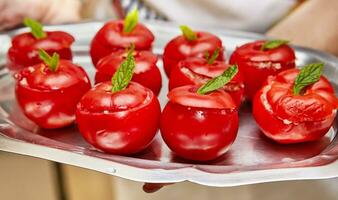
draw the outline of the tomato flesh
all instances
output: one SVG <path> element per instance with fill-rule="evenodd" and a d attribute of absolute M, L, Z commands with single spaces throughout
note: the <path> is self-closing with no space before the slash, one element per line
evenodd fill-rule
<path fill-rule="evenodd" d="M 326 78 L 321 77 L 319 81 L 307 87 L 305 93 L 301 95 L 295 95 L 292 90 L 295 77 L 299 73 L 299 69 L 291 69 L 280 73 L 275 77 L 269 77 L 265 85 L 257 93 L 253 102 L 253 115 L 259 127 L 266 136 L 279 143 L 297 143 L 318 140 L 326 134 L 332 125 L 336 115 L 337 100 L 334 94 L 333 88 Z"/>
<path fill-rule="evenodd" d="M 56 72 L 51 72 L 45 64 L 40 64 L 25 68 L 21 70 L 15 75 L 16 81 L 16 98 L 25 115 L 39 126 L 48 129 L 59 128 L 67 126 L 74 122 L 75 118 L 75 111 L 76 105 L 84 93 L 86 93 L 91 87 L 88 76 L 82 68 L 66 60 L 60 60 L 58 68 Z"/>
<path fill-rule="evenodd" d="M 157 56 L 148 51 L 134 51 L 133 55 L 135 59 L 135 67 L 133 76 L 132 81 L 139 83 L 144 86 L 152 90 L 154 94 L 158 95 L 161 89 L 162 85 L 162 81 L 161 74 L 156 64 L 157 60 Z M 121 50 L 110 54 L 100 60 L 97 64 L 97 71 L 95 75 L 95 83 L 110 81 L 112 77 L 117 70 L 125 59 L 128 53 L 124 50 Z"/>
<path fill-rule="evenodd" d="M 228 94 L 222 90 L 205 95 L 200 95 L 196 94 L 197 86 L 184 86 L 173 89 L 169 94 L 169 100 L 170 100 L 163 110 L 161 118 L 161 133 L 164 140 L 170 149 L 179 156 L 189 160 L 202 161 L 212 160 L 224 154 L 228 150 L 235 139 L 237 134 L 239 121 L 236 107 L 229 94 Z M 195 106 L 200 105 L 200 107 Z"/>
<path fill-rule="evenodd" d="M 204 84 L 208 81 L 217 76 L 221 75 L 229 66 L 222 61 L 215 61 L 211 64 L 208 64 L 206 59 L 202 58 L 187 58 L 187 59 L 180 61 L 172 70 L 169 81 L 169 90 L 172 90 L 174 88 L 186 85 L 200 85 Z M 244 81 L 240 72 L 230 81 L 230 82 L 223 87 L 224 90 L 229 93 L 237 106 L 240 106 L 244 98 Z"/>
<path fill-rule="evenodd" d="M 133 154 L 143 150 L 151 143 L 158 129 L 160 114 L 160 106 L 156 97 L 150 89 L 146 88 L 141 85 L 134 82 L 130 82 L 129 86 L 125 89 L 121 91 L 113 93 L 111 91 L 112 87 L 110 82 L 103 82 L 98 84 L 83 96 L 77 106 L 76 114 L 76 118 L 80 132 L 87 142 L 96 148 L 108 153 L 123 155 Z"/>
<path fill-rule="evenodd" d="M 196 32 L 197 36 L 197 40 L 191 41 L 187 40 L 183 35 L 178 36 L 171 40 L 165 47 L 163 55 L 163 63 L 165 71 L 168 77 L 170 76 L 171 70 L 181 60 L 183 60 L 189 57 L 200 57 L 200 58 L 204 57 L 207 51 L 211 56 L 218 47 L 220 50 L 217 60 L 224 61 L 224 50 L 222 46 L 222 41 L 216 36 L 210 33 L 204 32 Z"/>
<path fill-rule="evenodd" d="M 248 100 L 252 100 L 256 93 L 262 86 L 267 77 L 271 75 L 275 75 L 282 71 L 288 69 L 295 68 L 295 55 L 294 50 L 287 45 L 283 45 L 277 48 L 269 50 L 260 50 L 265 41 L 256 41 L 254 42 L 245 44 L 237 48 L 233 53 L 230 58 L 230 64 L 237 64 L 241 73 L 244 77 L 245 87 L 245 95 Z"/>
<path fill-rule="evenodd" d="M 9 48 L 7 56 L 7 67 L 12 71 L 17 71 L 23 68 L 35 65 L 41 63 L 41 59 L 39 58 L 38 51 L 39 49 L 43 49 L 51 55 L 55 52 L 59 54 L 60 59 L 72 60 L 71 46 L 75 39 L 69 34 L 61 31 L 54 31 L 52 32 L 46 32 L 47 35 L 46 38 L 41 39 L 37 39 L 30 33 L 23 33 L 15 36 L 12 40 L 12 46 Z"/>
<path fill-rule="evenodd" d="M 97 62 L 102 58 L 115 51 L 120 50 L 124 50 L 132 44 L 136 45 L 135 46 L 135 50 L 151 50 L 154 39 L 154 35 L 152 33 L 147 27 L 140 23 L 137 24 L 133 30 L 129 33 L 124 33 L 123 28 L 124 20 L 117 20 L 115 21 L 111 21 L 106 23 L 96 34 L 91 42 L 90 53 L 94 66 L 96 66 Z"/>

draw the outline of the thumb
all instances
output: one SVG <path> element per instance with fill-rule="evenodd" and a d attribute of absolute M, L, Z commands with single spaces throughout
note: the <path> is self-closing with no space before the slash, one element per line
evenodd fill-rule
<path fill-rule="evenodd" d="M 147 193 L 153 193 L 159 190 L 163 187 L 165 186 L 175 184 L 173 183 L 145 183 L 143 186 L 143 191 Z"/>

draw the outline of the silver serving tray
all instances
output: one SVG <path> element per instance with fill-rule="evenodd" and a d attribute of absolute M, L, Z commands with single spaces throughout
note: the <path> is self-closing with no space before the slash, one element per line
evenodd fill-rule
<path fill-rule="evenodd" d="M 240 126 L 237 139 L 228 153 L 215 161 L 204 163 L 196 163 L 178 158 L 171 153 L 158 134 L 150 147 L 141 153 L 130 157 L 105 154 L 94 149 L 82 139 L 75 125 L 67 128 L 56 130 L 44 130 L 40 129 L 25 117 L 17 106 L 14 95 L 14 79 L 3 66 L 0 70 L 0 150 L 36 157 L 90 169 L 136 181 L 159 183 L 164 183 L 188 181 L 210 186 L 231 186 L 265 182 L 286 180 L 330 178 L 338 176 L 338 140 L 336 136 L 338 120 L 322 140 L 316 142 L 294 145 L 279 145 L 262 136 L 251 115 L 251 108 L 249 104 L 244 104 L 240 111 Z M 89 42 L 97 30 L 102 26 L 104 22 L 93 22 L 72 25 L 50 26 L 46 27 L 47 30 L 63 30 L 72 34 L 76 39 L 73 49 L 74 53 L 74 62 L 82 65 L 93 79 L 95 71 L 88 54 Z M 338 85 L 338 61 L 336 57 L 317 51 L 295 46 L 298 66 L 313 62 L 322 62 L 326 63 L 324 73 L 335 86 L 336 90 Z M 146 24 L 157 37 L 153 49 L 156 54 L 161 54 L 164 46 L 170 39 L 179 34 L 178 26 L 170 24 L 157 22 L 147 22 Z M 221 30 L 204 29 L 216 34 L 221 37 L 226 47 L 228 56 L 237 46 L 250 41 L 263 38 L 265 36 L 249 33 Z M 0 35 L 0 63 L 4 66 L 6 54 L 12 36 L 28 29 L 20 29 Z M 162 109 L 167 100 L 166 96 L 168 81 L 162 70 L 162 64 L 160 60 L 158 64 L 161 69 L 163 80 L 163 87 L 159 97 Z"/>

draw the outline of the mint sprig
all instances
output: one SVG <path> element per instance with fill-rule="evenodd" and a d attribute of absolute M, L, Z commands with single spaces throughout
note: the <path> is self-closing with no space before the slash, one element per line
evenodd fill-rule
<path fill-rule="evenodd" d="M 261 50 L 269 50 L 277 48 L 290 42 L 286 40 L 267 40 L 269 41 L 264 41 L 266 42 L 262 45 Z"/>
<path fill-rule="evenodd" d="M 47 36 L 45 32 L 44 33 L 43 28 L 42 23 L 41 25 L 38 21 L 28 18 L 24 18 L 23 23 L 25 26 L 30 28 L 31 30 L 32 35 L 37 39 L 42 39 L 46 37 Z"/>
<path fill-rule="evenodd" d="M 210 58 L 207 58 L 207 62 L 209 65 L 213 64 L 216 59 L 218 58 L 220 50 L 219 46 L 218 49 L 217 47 Z"/>
<path fill-rule="evenodd" d="M 134 29 L 136 26 L 138 22 L 138 12 L 137 8 L 134 8 L 133 10 L 128 13 L 124 20 L 124 24 L 123 31 L 125 33 L 131 33 Z"/>
<path fill-rule="evenodd" d="M 322 63 L 312 63 L 314 64 L 309 64 L 303 67 L 300 71 L 295 80 L 294 86 L 293 89 L 293 93 L 296 95 L 303 94 L 303 92 L 304 88 L 319 81 L 320 78 L 323 70 L 324 64 Z"/>
<path fill-rule="evenodd" d="M 112 84 L 112 91 L 113 93 L 116 92 L 123 90 L 127 87 L 132 78 L 135 67 L 135 60 L 133 54 L 134 49 L 133 46 L 129 49 L 129 50 L 126 58 L 114 74 L 111 80 Z"/>
<path fill-rule="evenodd" d="M 49 55 L 45 50 L 41 49 L 39 49 L 39 56 L 41 60 L 45 63 L 50 70 L 54 72 L 57 71 L 58 66 L 60 58 L 59 60 L 59 54 L 55 52 L 54 52 L 52 56 Z"/>
<path fill-rule="evenodd" d="M 197 39 L 197 35 L 196 32 L 195 33 L 192 29 L 185 25 L 181 25 L 180 28 L 184 37 L 189 41 L 193 41 Z"/>
<path fill-rule="evenodd" d="M 233 79 L 233 77 L 237 74 L 238 70 L 238 66 L 236 64 L 231 66 L 230 66 L 220 75 L 210 80 L 199 88 L 197 91 L 197 93 L 202 95 L 216 90 L 223 87 L 226 84 Z"/>

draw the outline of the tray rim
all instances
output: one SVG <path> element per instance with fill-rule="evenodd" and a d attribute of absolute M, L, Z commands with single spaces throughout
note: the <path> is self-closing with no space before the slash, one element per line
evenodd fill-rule
<path fill-rule="evenodd" d="M 25 142 L 13 139 L 0 135 L 0 150 L 7 152 L 53 161 L 92 170 L 106 174 L 139 182 L 156 183 L 175 183 L 187 181 L 207 186 L 220 187 L 227 187 L 279 181 L 304 180 L 309 180 L 335 178 L 338 177 L 338 160 L 322 166 L 308 167 L 282 168 L 225 173 L 211 173 L 200 170 L 193 167 L 187 167 L 183 168 L 166 170 L 164 169 L 152 169 L 150 170 L 123 164 L 116 162 L 75 153 L 59 149 L 44 146 Z M 130 170 L 133 170 L 133 176 L 130 176 Z"/>
<path fill-rule="evenodd" d="M 332 162 L 321 166 L 284 168 L 268 169 L 247 171 L 226 173 L 211 173 L 195 168 L 196 165 L 175 169 L 146 169 L 119 163 L 114 161 L 97 158 L 64 150 L 26 142 L 7 137 L 0 133 L 0 150 L 44 159 L 85 168 L 116 176 L 136 181 L 158 183 L 163 183 L 187 181 L 210 186 L 232 186 L 243 185 L 266 182 L 292 180 L 329 178 L 338 177 L 338 159 Z M 296 50 L 306 51 L 316 57 L 323 59 L 338 67 L 338 58 L 330 54 L 309 48 L 292 45 Z M 253 39 L 266 38 L 266 36 L 260 34 L 229 30 L 213 29 L 216 33 L 231 36 L 244 36 Z M 146 24 L 156 26 L 166 24 L 165 28 L 172 29 L 173 23 L 169 23 L 154 21 L 146 22 Z M 102 22 L 86 22 L 75 24 L 61 25 L 45 26 L 48 28 L 54 28 L 68 26 L 70 27 L 74 25 L 104 23 Z M 4 34 L 0 32 L 0 35 L 5 35 L 10 36 L 18 32 L 25 30 L 25 28 L 11 31 Z M 7 74 L 6 71 L 1 70 L 0 77 Z M 129 170 L 134 170 L 132 178 Z M 86 161 L 94 160 L 97 162 L 90 162 L 86 163 Z M 63 156 L 54 156 L 56 155 L 65 155 Z M 205 179 L 206 175 L 209 178 Z M 75 161 L 79 161 L 77 164 Z"/>

